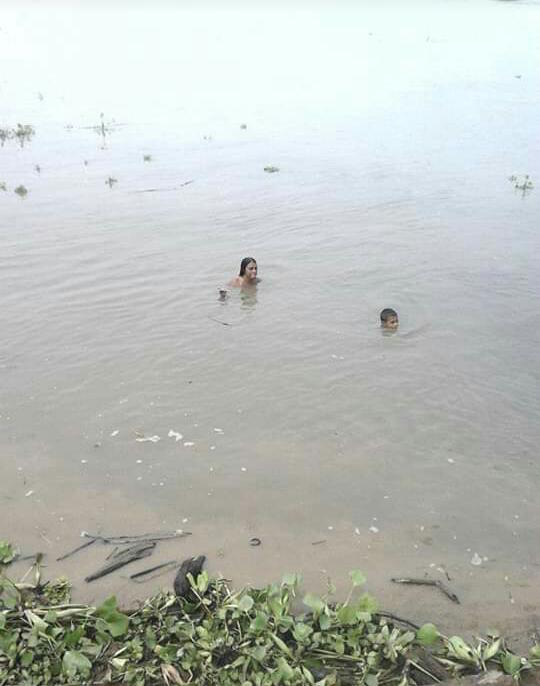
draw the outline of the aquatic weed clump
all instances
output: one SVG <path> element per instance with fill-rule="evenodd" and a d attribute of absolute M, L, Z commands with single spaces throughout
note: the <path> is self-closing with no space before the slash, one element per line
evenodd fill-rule
<path fill-rule="evenodd" d="M 16 128 L 12 128 L 8 127 L 4 128 L 0 128 L 0 144 L 3 148 L 6 140 L 17 139 L 21 147 L 34 136 L 35 130 L 33 126 L 28 124 L 22 124 L 18 123 Z"/>
<path fill-rule="evenodd" d="M 304 613 L 298 613 L 300 576 L 293 574 L 284 575 L 282 582 L 259 589 L 246 588 L 233 592 L 223 579 L 211 579 L 204 571 L 195 578 L 188 574 L 190 590 L 183 599 L 171 593 L 160 593 L 126 614 L 120 611 L 113 596 L 97 607 L 69 603 L 69 584 L 64 580 L 51 585 L 41 583 L 39 562 L 35 563 L 34 583 L 14 583 L 4 576 L 0 578 L 0 683 L 39 686 L 49 684 L 125 683 L 138 686 L 197 684 L 208 686 L 254 686 L 301 685 L 334 686 L 352 684 L 372 686 L 434 683 L 451 674 L 476 673 L 491 668 L 511 674 L 517 679 L 522 671 L 540 663 L 540 647 L 535 645 L 528 660 L 508 652 L 502 638 L 492 636 L 471 646 L 458 637 L 443 637 L 431 623 L 413 631 L 411 623 L 379 612 L 374 597 L 356 590 L 366 582 L 360 571 L 351 572 L 352 589 L 346 601 L 339 604 L 309 593 L 303 597 Z"/>

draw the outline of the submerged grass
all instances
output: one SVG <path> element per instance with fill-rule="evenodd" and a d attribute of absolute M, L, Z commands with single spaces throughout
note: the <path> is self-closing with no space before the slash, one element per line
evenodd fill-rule
<path fill-rule="evenodd" d="M 445 637 L 430 623 L 413 632 L 378 613 L 375 598 L 358 590 L 366 581 L 360 571 L 351 572 L 351 591 L 346 601 L 339 604 L 309 593 L 303 596 L 304 612 L 298 612 L 300 577 L 295 574 L 285 575 L 280 583 L 257 589 L 231 590 L 223 579 L 211 579 L 204 570 L 196 579 L 189 577 L 191 588 L 188 599 L 162 592 L 144 601 L 136 610 L 121 613 L 113 596 L 97 607 L 70 603 L 70 584 L 64 579 L 42 585 L 39 560 L 25 577 L 33 576 L 33 582 L 14 583 L 5 575 L 0 576 L 0 684 L 126 684 L 150 686 L 154 684 L 248 686 L 364 684 L 368 686 L 430 684 L 456 674 L 479 673 L 489 668 L 506 672 L 518 680 L 522 672 L 540 664 L 540 645 L 533 646 L 528 659 L 509 652 L 502 637 L 491 635 L 470 645 L 457 636 Z M 0 546 L 0 561 L 12 559 L 12 549 Z"/>

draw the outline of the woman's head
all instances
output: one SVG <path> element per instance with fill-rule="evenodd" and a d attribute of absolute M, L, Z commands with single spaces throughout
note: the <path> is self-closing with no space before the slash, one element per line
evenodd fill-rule
<path fill-rule="evenodd" d="M 257 276 L 257 263 L 255 259 L 251 257 L 246 257 L 242 259 L 240 267 L 239 276 L 244 278 L 255 279 Z"/>

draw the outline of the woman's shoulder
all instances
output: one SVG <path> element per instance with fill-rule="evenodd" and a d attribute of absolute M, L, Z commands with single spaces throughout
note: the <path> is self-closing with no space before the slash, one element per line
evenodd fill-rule
<path fill-rule="evenodd" d="M 238 276 L 236 276 L 230 281 L 228 285 L 232 287 L 238 287 L 242 285 L 243 281 L 242 277 Z"/>

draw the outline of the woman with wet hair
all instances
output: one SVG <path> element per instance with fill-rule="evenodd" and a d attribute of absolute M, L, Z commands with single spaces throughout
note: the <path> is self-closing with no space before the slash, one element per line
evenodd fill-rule
<path fill-rule="evenodd" d="M 252 257 L 244 257 L 241 262 L 239 274 L 230 282 L 230 286 L 243 288 L 256 285 L 259 281 L 257 274 L 257 261 Z"/>

